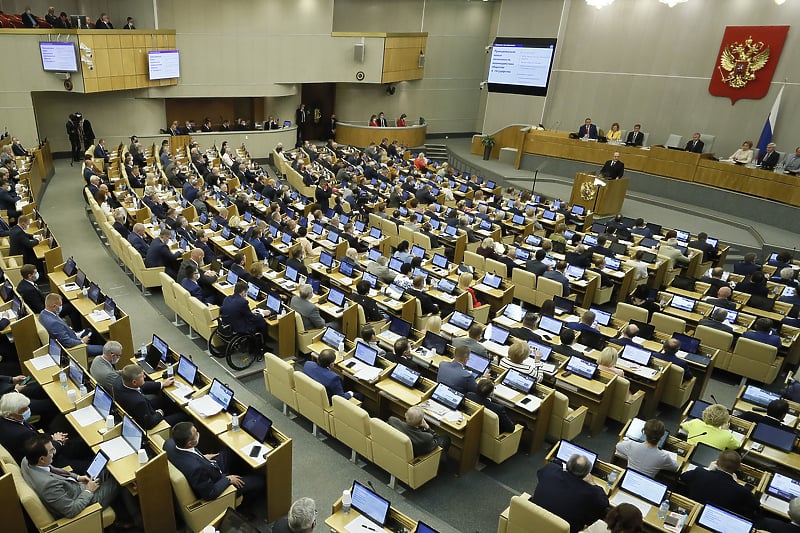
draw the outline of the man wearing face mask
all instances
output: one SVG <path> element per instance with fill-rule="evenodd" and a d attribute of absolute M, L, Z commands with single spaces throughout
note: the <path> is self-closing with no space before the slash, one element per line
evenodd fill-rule
<path fill-rule="evenodd" d="M 119 379 L 120 371 L 116 369 L 116 365 L 120 360 L 122 352 L 122 345 L 116 341 L 108 341 L 103 347 L 101 356 L 95 357 L 90 366 L 90 373 L 99 385 L 106 391 L 110 393 L 113 389 L 114 383 Z"/>
<path fill-rule="evenodd" d="M 73 330 L 60 318 L 59 314 L 63 311 L 62 306 L 62 298 L 60 294 L 54 293 L 49 293 L 45 299 L 45 308 L 41 313 L 39 317 L 40 323 L 47 331 L 50 336 L 58 340 L 64 348 L 69 348 L 82 344 L 86 344 L 86 353 L 91 357 L 97 356 L 103 354 L 103 346 L 100 345 L 90 344 L 91 333 L 84 333 L 81 337 Z"/>
<path fill-rule="evenodd" d="M 40 314 L 45 308 L 45 294 L 42 292 L 37 283 L 41 277 L 35 265 L 29 264 L 25 264 L 20 269 L 20 274 L 22 278 L 16 288 L 17 292 L 22 298 L 27 307 L 35 314 Z M 65 301 L 62 307 L 62 310 L 59 316 L 62 318 L 69 317 L 72 324 L 76 325 L 80 325 L 81 315 L 69 301 Z"/>

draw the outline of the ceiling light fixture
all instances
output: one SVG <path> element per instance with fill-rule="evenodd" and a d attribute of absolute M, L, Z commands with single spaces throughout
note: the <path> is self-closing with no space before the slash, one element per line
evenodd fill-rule
<path fill-rule="evenodd" d="M 660 2 L 667 5 L 671 8 L 678 4 L 687 2 L 689 0 L 659 0 L 659 2 Z"/>
<path fill-rule="evenodd" d="M 594 7 L 598 9 L 602 9 L 602 8 L 612 4 L 615 0 L 586 0 L 586 3 L 590 6 Z"/>
<path fill-rule="evenodd" d="M 774 0 L 775 2 L 775 4 L 780 5 L 784 4 L 786 0 Z"/>

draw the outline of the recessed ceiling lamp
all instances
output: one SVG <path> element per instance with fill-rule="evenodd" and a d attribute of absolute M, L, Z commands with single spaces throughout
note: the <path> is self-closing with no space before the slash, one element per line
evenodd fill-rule
<path fill-rule="evenodd" d="M 659 2 L 660 2 L 667 5 L 671 8 L 678 4 L 687 2 L 689 0 L 659 0 Z"/>
<path fill-rule="evenodd" d="M 615 0 L 586 0 L 586 3 L 590 6 L 592 6 L 598 9 L 602 9 L 602 8 L 612 4 Z"/>
<path fill-rule="evenodd" d="M 780 5 L 784 4 L 786 0 L 774 0 L 775 2 L 775 4 Z"/>

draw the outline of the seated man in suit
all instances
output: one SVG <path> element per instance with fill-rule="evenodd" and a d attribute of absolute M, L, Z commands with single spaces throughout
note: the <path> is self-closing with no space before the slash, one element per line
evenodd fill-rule
<path fill-rule="evenodd" d="M 18 255 L 22 255 L 23 263 L 36 265 L 41 263 L 36 257 L 34 249 L 41 239 L 40 235 L 35 236 L 27 233 L 31 223 L 31 217 L 28 215 L 21 215 L 17 220 L 17 225 L 10 228 L 9 245 L 10 243 L 9 255 L 13 256 Z"/>
<path fill-rule="evenodd" d="M 468 331 L 467 336 L 457 337 L 452 339 L 452 344 L 454 348 L 465 347 L 470 351 L 483 357 L 488 357 L 488 350 L 480 343 L 480 339 L 483 333 L 484 326 L 477 322 L 473 322 Z"/>
<path fill-rule="evenodd" d="M 34 314 L 39 314 L 45 309 L 45 296 L 37 284 L 40 278 L 36 265 L 26 264 L 20 268 L 20 274 L 22 279 L 17 286 L 17 292 L 22 298 L 24 302 Z M 72 324 L 81 324 L 81 315 L 73 305 L 69 301 L 63 302 L 61 313 L 59 313 L 60 318 L 69 317 Z"/>
<path fill-rule="evenodd" d="M 609 505 L 609 501 L 603 489 L 596 484 L 591 472 L 592 465 L 586 457 L 577 454 L 570 457 L 565 466 L 557 462 L 550 462 L 537 472 L 538 483 L 530 501 L 565 520 L 570 524 L 570 532 L 575 533 L 604 516 Z"/>
<path fill-rule="evenodd" d="M 102 354 L 93 359 L 89 369 L 90 373 L 95 380 L 106 392 L 111 393 L 115 384 L 120 378 L 121 372 L 116 369 L 116 364 L 120 361 L 122 353 L 122 345 L 116 341 L 109 341 L 104 344 Z"/>
<path fill-rule="evenodd" d="M 206 293 L 199 283 L 202 276 L 199 270 L 195 267 L 190 265 L 185 269 L 186 275 L 180 282 L 181 287 L 187 290 L 191 296 L 199 300 L 207 305 L 211 305 L 216 303 L 216 297 L 214 293 L 206 294 Z"/>
<path fill-rule="evenodd" d="M 638 335 L 639 331 L 639 327 L 634 324 L 628 324 L 623 330 L 620 336 L 621 337 L 610 339 L 609 342 L 620 346 L 624 346 L 630 344 L 635 346 L 639 345 L 632 339 Z"/>
<path fill-rule="evenodd" d="M 361 279 L 356 285 L 356 293 L 351 294 L 350 299 L 362 307 L 365 314 L 365 318 L 367 322 L 372 322 L 385 320 L 386 316 L 380 309 L 374 299 L 369 296 L 370 285 L 368 281 Z"/>
<path fill-rule="evenodd" d="M 422 275 L 418 275 L 413 278 L 412 287 L 407 292 L 418 299 L 420 303 L 422 314 L 424 315 L 439 314 L 439 306 L 435 303 L 430 295 L 426 293 L 425 283 L 425 279 Z"/>
<path fill-rule="evenodd" d="M 148 252 L 149 246 L 146 240 L 146 229 L 143 223 L 135 223 L 132 230 L 128 235 L 127 240 L 136 250 L 142 257 L 144 259 Z"/>
<path fill-rule="evenodd" d="M 510 334 L 515 337 L 527 341 L 543 342 L 541 338 L 535 331 L 538 319 L 538 315 L 534 312 L 528 311 L 523 318 L 521 327 L 515 327 L 510 330 Z"/>
<path fill-rule="evenodd" d="M 689 152 L 698 153 L 703 153 L 704 143 L 700 138 L 701 136 L 699 132 L 692 133 L 692 140 L 688 141 L 685 147 L 685 151 Z"/>
<path fill-rule="evenodd" d="M 163 408 L 155 408 L 151 402 L 145 394 L 154 394 L 174 384 L 174 377 L 169 377 L 160 382 L 146 381 L 144 371 L 138 364 L 129 364 L 123 368 L 120 377 L 115 383 L 113 389 L 114 401 L 138 424 L 145 430 L 150 430 L 164 420 L 171 425 L 187 419 L 187 415 L 181 412 L 177 412 L 165 415 Z"/>
<path fill-rule="evenodd" d="M 526 263 L 526 270 L 538 276 L 542 275 L 551 268 L 547 264 L 542 262 L 547 256 L 547 251 L 542 248 L 537 249 L 534 255 L 534 259 L 529 259 Z"/>
<path fill-rule="evenodd" d="M 515 425 L 506 412 L 503 406 L 492 401 L 492 394 L 494 390 L 494 383 L 489 379 L 483 378 L 477 381 L 477 388 L 475 392 L 470 392 L 466 394 L 467 398 L 481 405 L 495 413 L 498 417 L 499 421 L 499 429 L 500 433 L 510 433 L 514 431 Z"/>
<path fill-rule="evenodd" d="M 779 335 L 771 333 L 772 327 L 772 320 L 765 317 L 758 317 L 753 326 L 753 330 L 748 331 L 743 334 L 742 338 L 750 339 L 759 342 L 773 346 L 779 349 L 781 348 L 781 338 Z"/>
<path fill-rule="evenodd" d="M 591 122 L 591 118 L 586 117 L 584 125 L 580 126 L 578 132 L 578 137 L 581 138 L 593 139 L 596 140 L 598 136 L 597 126 Z"/>
<path fill-rule="evenodd" d="M 710 270 L 710 275 L 705 275 L 699 280 L 702 282 L 711 285 L 706 293 L 707 296 L 715 296 L 720 287 L 728 286 L 728 283 L 722 279 L 725 271 L 723 267 L 715 267 Z"/>
<path fill-rule="evenodd" d="M 708 236 L 706 232 L 699 232 L 696 239 L 688 243 L 687 247 L 690 248 L 699 250 L 703 253 L 702 262 L 707 262 L 715 260 L 718 254 L 716 247 L 707 242 Z"/>
<path fill-rule="evenodd" d="M 168 243 L 170 239 L 171 230 L 167 228 L 160 230 L 159 239 L 154 239 L 149 247 L 145 256 L 144 263 L 147 268 L 151 268 L 164 267 L 166 273 L 174 279 L 177 273 L 178 262 L 182 256 L 181 251 L 171 252 Z"/>
<path fill-rule="evenodd" d="M 625 144 L 629 146 L 642 146 L 644 141 L 644 134 L 640 130 L 641 127 L 640 124 L 635 124 L 632 131 L 628 133 L 626 139 Z"/>
<path fill-rule="evenodd" d="M 467 370 L 465 366 L 470 354 L 470 348 L 464 345 L 455 347 L 454 355 L 452 361 L 441 362 L 438 369 L 436 383 L 442 383 L 464 394 L 477 391 L 477 387 L 476 382 L 471 372 Z M 488 377 L 488 368 L 487 371 L 484 377 Z"/>
<path fill-rule="evenodd" d="M 120 493 L 120 487 L 113 478 L 105 473 L 98 479 L 94 479 L 52 466 L 55 449 L 49 436 L 37 434 L 26 441 L 24 445 L 25 455 L 21 463 L 22 476 L 38 496 L 47 509 L 57 518 L 76 516 L 88 506 L 98 502 L 103 508 L 107 508 L 116 500 Z"/>
<path fill-rule="evenodd" d="M 717 309 L 707 318 L 703 318 L 698 322 L 698 326 L 704 326 L 729 333 L 733 333 L 733 329 L 725 320 L 727 316 L 725 309 Z"/>
<path fill-rule="evenodd" d="M 773 143 L 769 143 L 764 152 L 760 153 L 757 159 L 757 165 L 761 167 L 764 170 L 774 170 L 780 159 L 780 153 L 775 150 L 777 144 Z"/>
<path fill-rule="evenodd" d="M 726 285 L 720 287 L 716 292 L 717 297 L 711 297 L 705 298 L 705 301 L 715 306 L 721 307 L 726 309 L 733 310 L 737 309 L 737 303 L 731 299 L 732 295 L 732 289 Z"/>
<path fill-rule="evenodd" d="M 737 418 L 757 423 L 762 423 L 789 431 L 793 431 L 792 427 L 784 425 L 784 419 L 789 412 L 789 404 L 785 399 L 782 398 L 771 401 L 766 408 L 766 413 L 762 414 L 755 411 L 746 411 L 738 415 Z"/>
<path fill-rule="evenodd" d="M 726 450 L 721 452 L 716 461 L 710 465 L 709 469 L 699 468 L 683 473 L 679 478 L 687 485 L 687 496 L 699 503 L 704 504 L 709 503 L 752 519 L 759 509 L 759 501 L 747 487 L 738 483 L 735 476 L 741 464 L 741 457 L 736 451 Z"/>
<path fill-rule="evenodd" d="M 24 442 L 31 437 L 38 434 L 37 428 L 27 422 L 32 414 L 50 414 L 58 411 L 50 400 L 45 397 L 40 399 L 31 399 L 27 394 L 26 387 L 20 387 L 20 380 L 15 377 L 9 379 L 11 387 L 0 398 L 0 443 L 11 455 L 18 464 L 24 456 Z M 73 469 L 79 470 L 84 469 L 88 466 L 87 462 L 79 459 L 80 450 L 73 446 L 62 448 L 68 440 L 67 433 L 55 432 L 48 435 L 54 443 L 59 454 L 56 459 L 56 464 L 62 467 L 74 462 Z M 39 425 L 44 425 L 42 420 Z"/>
<path fill-rule="evenodd" d="M 94 152 L 94 158 L 99 159 L 103 159 L 106 164 L 108 164 L 110 160 L 110 156 L 106 148 L 106 144 L 105 139 L 99 139 L 95 147 Z"/>
<path fill-rule="evenodd" d="M 742 261 L 736 263 L 733 268 L 733 272 L 740 275 L 749 276 L 755 272 L 761 270 L 761 265 L 756 263 L 757 255 L 751 252 L 746 254 L 745 255 Z"/>
<path fill-rule="evenodd" d="M 594 312 L 589 309 L 582 314 L 579 322 L 570 322 L 566 324 L 568 328 L 572 329 L 579 333 L 586 331 L 600 335 L 602 333 L 594 327 L 596 316 Z"/>
<path fill-rule="evenodd" d="M 443 448 L 442 461 L 446 459 L 448 450 L 451 443 L 449 436 L 445 435 L 439 435 L 429 427 L 424 418 L 424 409 L 420 406 L 412 406 L 407 409 L 404 421 L 394 416 L 390 417 L 387 422 L 393 427 L 408 436 L 411 441 L 414 455 L 416 458 L 434 451 L 437 447 Z"/>
<path fill-rule="evenodd" d="M 91 337 L 91 333 L 85 334 L 81 337 L 62 320 L 59 315 L 63 310 L 61 294 L 55 293 L 49 293 L 45 299 L 45 308 L 41 313 L 39 317 L 39 321 L 46 330 L 50 336 L 56 339 L 66 348 L 70 348 L 78 345 L 82 343 L 86 345 L 86 354 L 92 357 L 102 354 L 102 345 L 90 344 Z"/>
<path fill-rule="evenodd" d="M 243 495 L 247 504 L 256 503 L 256 498 L 263 500 L 265 485 L 265 476 L 254 473 L 245 475 L 236 475 L 231 473 L 234 457 L 227 448 L 218 453 L 204 454 L 196 448 L 200 440 L 199 433 L 192 422 L 185 421 L 175 424 L 171 431 L 170 439 L 165 442 L 164 449 L 170 462 L 183 474 L 195 495 L 204 500 L 213 500 L 220 496 L 228 486 L 233 485 L 239 494 Z"/>
<path fill-rule="evenodd" d="M 293 296 L 290 301 L 290 307 L 301 316 L 305 329 L 312 329 L 325 327 L 326 323 L 320 314 L 319 308 L 310 299 L 313 293 L 312 285 L 304 284 L 299 288 L 298 295 Z"/>
<path fill-rule="evenodd" d="M 567 297 L 571 292 L 569 279 L 565 275 L 564 273 L 568 265 L 566 261 L 558 261 L 556 264 L 555 270 L 549 270 L 543 273 L 541 277 L 557 281 L 562 284 L 563 289 L 562 296 Z"/>
<path fill-rule="evenodd" d="M 624 163 L 619 160 L 620 155 L 619 152 L 614 152 L 611 159 L 606 161 L 600 172 L 601 175 L 609 180 L 621 178 L 624 174 Z"/>
<path fill-rule="evenodd" d="M 403 336 L 395 341 L 392 353 L 387 353 L 386 358 L 395 363 L 403 365 L 415 371 L 419 372 L 421 369 L 417 363 L 413 361 L 411 350 L 411 345 L 408 339 Z"/>
<path fill-rule="evenodd" d="M 693 374 L 687 361 L 677 356 L 677 353 L 680 349 L 681 345 L 679 340 L 672 337 L 665 341 L 661 352 L 653 352 L 654 357 L 664 360 L 681 367 L 684 371 L 683 378 L 684 381 L 691 379 Z"/>
<path fill-rule="evenodd" d="M 329 368 L 335 361 L 337 356 L 333 349 L 328 349 L 321 350 L 317 362 L 311 360 L 306 362 L 303 367 L 303 372 L 310 377 L 324 386 L 326 390 L 329 400 L 335 395 L 349 400 L 352 396 L 361 399 L 361 395 L 350 391 L 345 392 L 343 388 L 343 382 L 341 376 Z"/>
<path fill-rule="evenodd" d="M 561 330 L 559 336 L 560 344 L 551 346 L 554 351 L 568 357 L 577 356 L 581 358 L 582 354 L 570 346 L 575 343 L 576 335 L 575 330 L 566 327 Z"/>
<path fill-rule="evenodd" d="M 264 318 L 265 311 L 258 309 L 258 314 L 254 311 L 250 309 L 246 296 L 248 288 L 248 282 L 239 280 L 234 287 L 234 291 L 232 295 L 226 297 L 220 307 L 220 317 L 223 323 L 232 326 L 234 332 L 238 333 L 249 334 L 259 333 L 262 337 L 262 339 L 266 339 L 268 334 L 268 326 Z"/>

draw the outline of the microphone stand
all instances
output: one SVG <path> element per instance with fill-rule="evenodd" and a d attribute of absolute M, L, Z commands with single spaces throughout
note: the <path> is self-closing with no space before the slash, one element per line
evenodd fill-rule
<path fill-rule="evenodd" d="M 532 187 L 531 192 L 532 196 L 535 197 L 535 188 L 538 175 L 539 169 L 536 169 L 534 174 Z"/>

